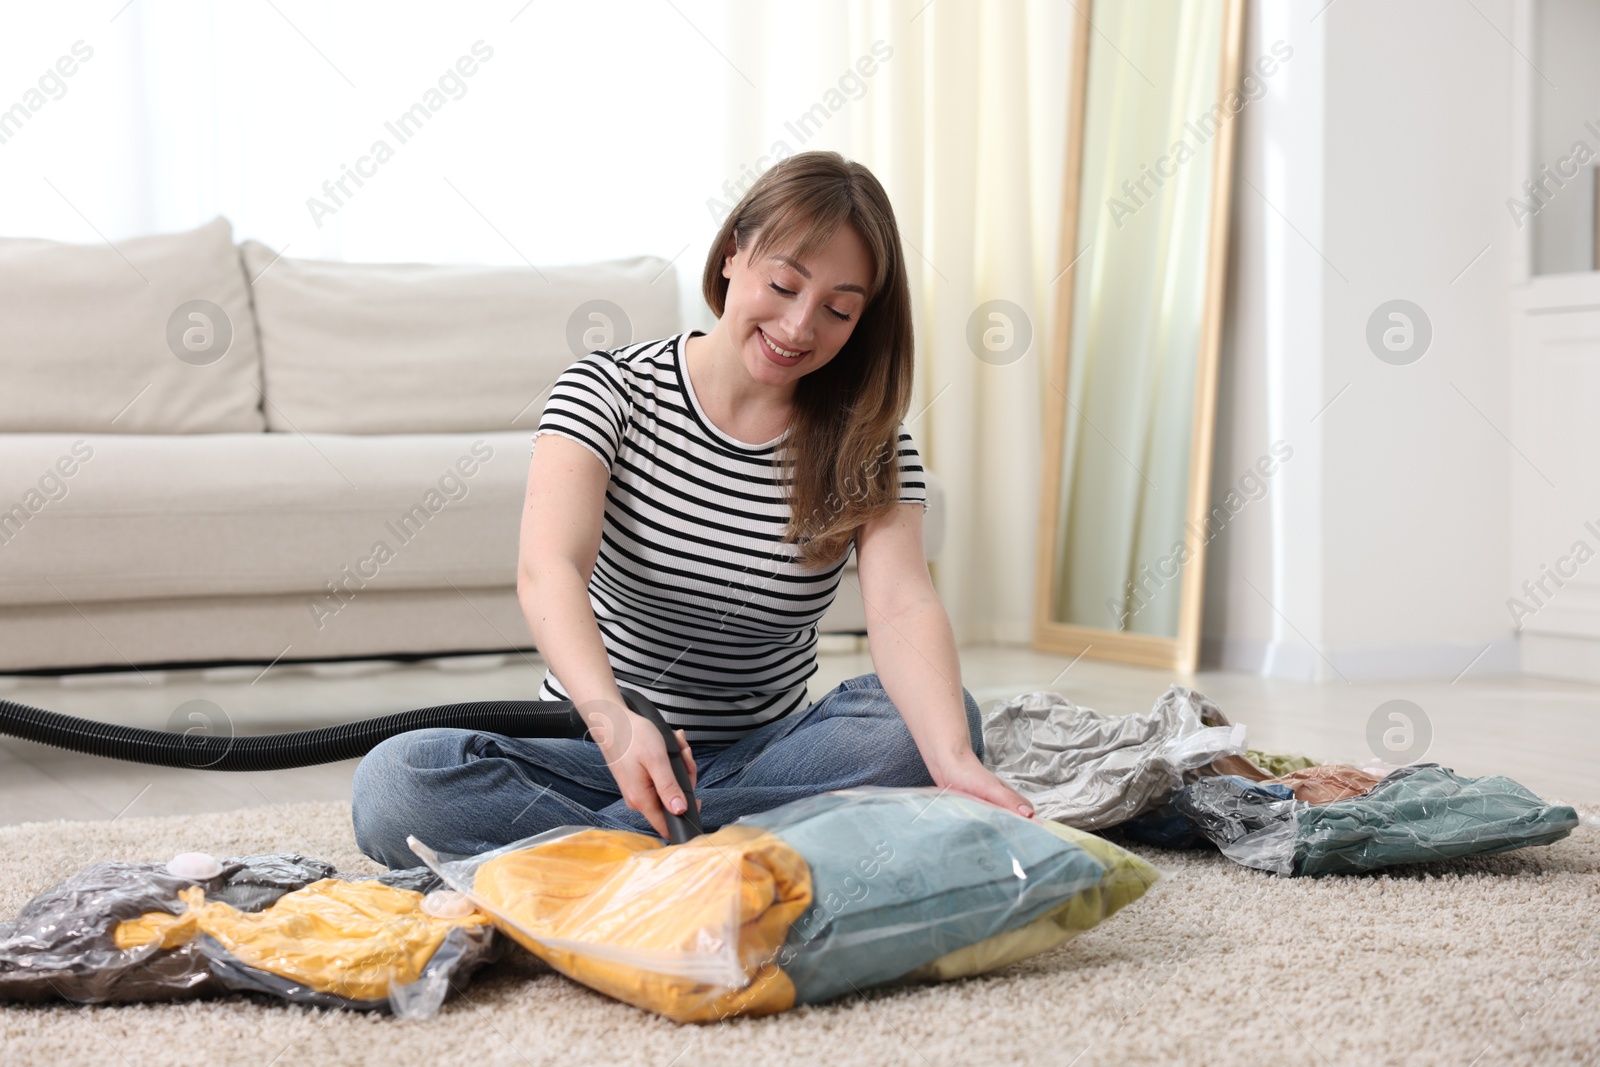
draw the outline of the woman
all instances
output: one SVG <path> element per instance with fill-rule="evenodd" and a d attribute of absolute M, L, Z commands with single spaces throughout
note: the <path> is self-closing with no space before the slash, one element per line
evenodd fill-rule
<path fill-rule="evenodd" d="M 908 284 L 893 209 L 870 171 L 833 153 L 809 151 L 766 171 L 729 216 L 706 259 L 702 291 L 719 320 L 713 329 L 587 355 L 560 374 L 536 431 L 521 533 L 518 591 L 534 640 L 549 668 L 538 698 L 573 700 L 595 740 L 521 739 L 461 730 L 419 730 L 382 743 L 359 765 L 354 784 L 354 822 L 362 851 L 389 866 L 413 866 L 407 832 L 445 853 L 472 854 L 557 826 L 573 824 L 665 832 L 664 808 L 682 815 L 687 803 L 672 774 L 661 733 L 624 706 L 618 684 L 643 691 L 675 729 L 707 829 L 806 795 L 853 786 L 941 786 L 1032 815 L 1030 806 L 982 765 L 977 703 L 961 686 L 953 632 L 929 578 L 921 535 L 926 496 L 917 449 L 902 423 L 912 395 L 913 343 Z M 875 673 L 851 678 L 807 707 L 806 681 L 815 671 L 816 624 L 831 605 L 853 542 Z"/>

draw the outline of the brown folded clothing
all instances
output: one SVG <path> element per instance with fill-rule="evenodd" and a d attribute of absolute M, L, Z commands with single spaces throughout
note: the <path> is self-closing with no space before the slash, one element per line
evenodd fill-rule
<path fill-rule="evenodd" d="M 1256 782 L 1266 781 L 1271 777 L 1270 773 L 1242 755 L 1224 755 L 1198 768 L 1185 772 L 1185 782 L 1191 782 L 1206 777 L 1221 775 L 1235 775 Z"/>
<path fill-rule="evenodd" d="M 1313 805 L 1325 804 L 1366 793 L 1381 780 L 1382 776 L 1370 774 L 1356 767 L 1344 764 L 1323 764 L 1265 780 L 1269 783 L 1288 785 L 1294 792 L 1297 799 Z"/>

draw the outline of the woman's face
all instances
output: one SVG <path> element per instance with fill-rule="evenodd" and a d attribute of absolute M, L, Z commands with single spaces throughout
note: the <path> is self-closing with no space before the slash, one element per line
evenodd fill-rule
<path fill-rule="evenodd" d="M 802 262 L 780 249 L 770 251 L 761 260 L 750 262 L 748 248 L 724 260 L 723 275 L 730 279 L 722 320 L 751 378 L 766 384 L 783 386 L 827 364 L 848 341 L 866 305 L 866 292 L 871 280 L 871 255 L 853 226 L 843 225 L 826 246 Z"/>

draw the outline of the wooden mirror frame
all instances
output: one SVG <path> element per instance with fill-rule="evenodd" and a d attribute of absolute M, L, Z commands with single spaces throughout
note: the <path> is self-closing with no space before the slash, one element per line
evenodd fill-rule
<path fill-rule="evenodd" d="M 1052 595 L 1059 580 L 1055 565 L 1066 425 L 1068 370 L 1073 320 L 1083 141 L 1089 52 L 1092 0 L 1080 0 L 1075 12 L 1061 232 L 1061 262 L 1067 265 L 1057 280 L 1055 327 L 1046 369 L 1048 386 L 1039 517 L 1033 647 L 1039 650 L 1176 670 L 1192 674 L 1198 663 L 1206 544 L 1200 541 L 1181 574 L 1178 636 L 1171 638 L 1064 623 L 1051 618 Z M 1184 541 L 1193 541 L 1192 528 L 1204 528 L 1210 487 L 1217 369 L 1224 302 L 1236 115 L 1220 124 L 1215 136 L 1203 313 L 1199 331 L 1189 469 L 1189 491 Z M 1244 0 L 1224 0 L 1217 101 L 1237 85 L 1242 51 Z"/>

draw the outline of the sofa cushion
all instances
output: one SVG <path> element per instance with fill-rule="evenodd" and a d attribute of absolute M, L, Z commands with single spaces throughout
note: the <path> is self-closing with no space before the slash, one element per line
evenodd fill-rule
<path fill-rule="evenodd" d="M 528 464 L 528 432 L 476 434 L 337 435 L 266 433 L 195 435 L 0 434 L 0 607 L 221 596 L 315 594 L 317 620 L 342 601 L 327 599 L 326 583 L 395 591 L 513 587 Z M 822 630 L 865 630 L 865 616 L 854 582 L 843 582 Z M 931 553 L 944 528 L 943 495 L 932 475 L 924 541 Z M 382 540 L 394 558 L 377 561 L 372 550 Z"/>
<path fill-rule="evenodd" d="M 220 218 L 188 232 L 132 238 L 114 244 L 77 245 L 38 239 L 0 239 L 0 432 L 74 431 L 98 434 L 261 432 L 260 364 L 247 283 L 228 221 Z"/>
<path fill-rule="evenodd" d="M 314 433 L 428 433 L 497 430 L 536 425 L 545 393 L 560 371 L 585 352 L 668 335 L 680 329 L 676 277 L 667 262 L 652 256 L 573 266 L 541 268 L 404 264 L 353 264 L 282 258 L 258 242 L 245 242 L 243 252 L 253 283 L 262 352 L 269 428 Z"/>
<path fill-rule="evenodd" d="M 514 586 L 521 511 L 529 465 L 526 431 L 456 435 L 371 435 L 223 434 L 197 437 L 22 434 L 0 437 L 0 605 L 287 593 L 307 594 L 307 611 L 322 619 L 365 589 L 400 590 Z"/>

